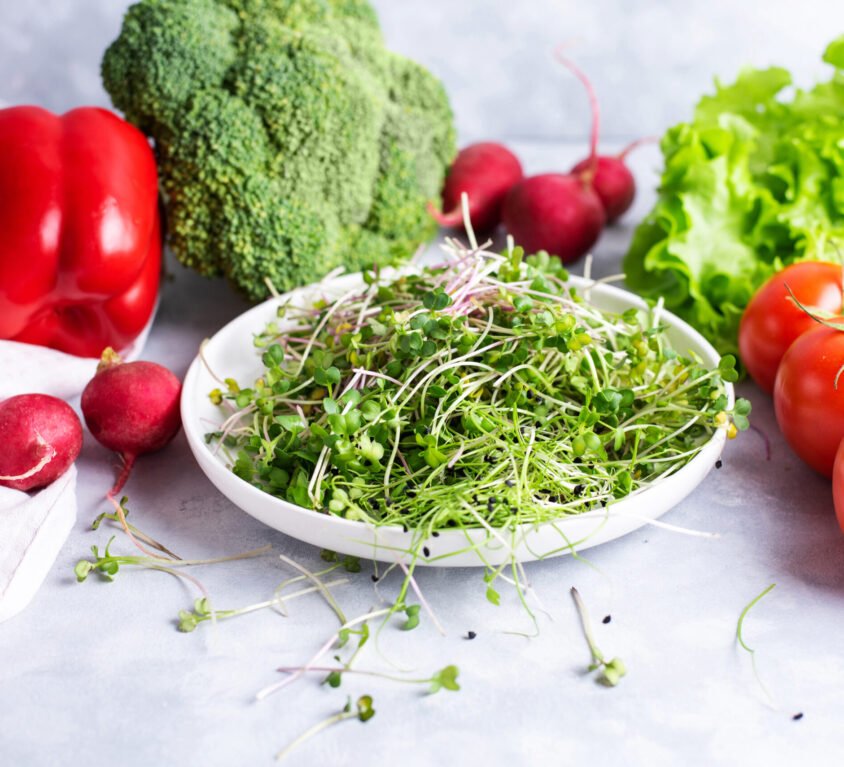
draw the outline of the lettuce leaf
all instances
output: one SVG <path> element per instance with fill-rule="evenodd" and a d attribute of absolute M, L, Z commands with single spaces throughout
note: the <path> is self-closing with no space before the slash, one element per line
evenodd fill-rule
<path fill-rule="evenodd" d="M 648 298 L 664 297 L 666 306 L 696 327 L 724 354 L 737 352 L 737 331 L 742 311 L 757 288 L 775 271 L 796 260 L 840 259 L 844 252 L 844 35 L 829 44 L 823 60 L 836 68 L 831 80 L 806 91 L 796 90 L 790 98 L 791 75 L 785 69 L 743 70 L 733 84 L 716 83 L 715 93 L 701 98 L 692 121 L 669 128 L 661 143 L 665 164 L 657 204 L 636 230 L 624 263 L 628 286 Z"/>

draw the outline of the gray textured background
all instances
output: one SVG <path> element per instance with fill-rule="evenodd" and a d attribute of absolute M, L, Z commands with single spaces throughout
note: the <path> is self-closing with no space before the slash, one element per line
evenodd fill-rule
<path fill-rule="evenodd" d="M 844 31 L 844 1 L 824 0 L 585 0 L 375 0 L 389 46 L 422 62 L 443 78 L 454 104 L 462 141 L 486 137 L 556 140 L 582 138 L 589 130 L 587 103 L 579 85 L 552 60 L 551 51 L 558 42 L 570 43 L 570 53 L 591 76 L 602 99 L 606 138 L 622 138 L 660 133 L 670 124 L 687 117 L 696 98 L 710 86 L 713 75 L 731 78 L 742 65 L 784 64 L 803 85 L 829 73 L 819 58 L 827 40 Z M 0 103 L 35 102 L 58 111 L 88 103 L 108 104 L 98 79 L 98 64 L 103 48 L 116 36 L 124 9 L 130 4 L 124 0 L 0 0 Z"/>

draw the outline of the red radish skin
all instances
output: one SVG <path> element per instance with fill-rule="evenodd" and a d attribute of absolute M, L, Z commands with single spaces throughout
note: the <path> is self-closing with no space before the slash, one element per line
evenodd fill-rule
<path fill-rule="evenodd" d="M 179 407 L 181 383 L 173 373 L 157 363 L 142 361 L 123 363 L 113 350 L 106 349 L 96 375 L 88 384 L 82 394 L 81 407 L 88 428 L 95 439 L 106 447 L 120 454 L 125 465 L 109 495 L 110 500 L 119 493 L 128 478 L 137 456 L 159 450 L 168 444 L 180 429 L 181 423 Z"/>
<path fill-rule="evenodd" d="M 9 398 L 0 403 L 0 486 L 23 491 L 35 490 L 51 484 L 68 470 L 80 453 L 83 439 L 81 422 L 71 407 L 62 400 L 45 394 L 25 394 Z"/>
<path fill-rule="evenodd" d="M 594 162 L 589 157 L 572 167 L 571 173 L 586 178 L 591 174 L 591 184 L 600 200 L 605 212 L 607 224 L 613 223 L 630 208 L 635 197 L 635 179 L 621 156 L 597 155 Z"/>
<path fill-rule="evenodd" d="M 443 190 L 443 212 L 438 211 L 429 203 L 429 212 L 442 227 L 457 228 L 463 227 L 462 194 L 467 194 L 470 221 L 474 230 L 484 233 L 492 232 L 501 221 L 501 208 L 507 192 L 524 177 L 522 167 L 517 157 L 503 145 L 491 142 L 483 142 L 468 146 L 459 152 L 448 173 Z"/>
<path fill-rule="evenodd" d="M 599 197 L 589 185 L 577 176 L 558 174 L 545 174 L 527 178 L 512 188 L 506 197 L 503 212 L 504 225 L 517 243 L 530 253 L 542 250 L 558 257 L 566 264 L 575 261 L 589 251 L 599 237 L 605 222 L 605 213 Z"/>

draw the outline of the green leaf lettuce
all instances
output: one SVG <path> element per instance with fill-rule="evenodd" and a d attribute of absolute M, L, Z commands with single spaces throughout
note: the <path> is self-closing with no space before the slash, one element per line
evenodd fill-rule
<path fill-rule="evenodd" d="M 806 91 L 790 89 L 792 79 L 785 69 L 744 70 L 731 86 L 716 82 L 716 92 L 699 100 L 693 120 L 670 128 L 661 141 L 665 164 L 657 204 L 635 232 L 624 266 L 629 287 L 647 297 L 663 296 L 667 307 L 694 325 L 724 354 L 737 352 L 736 336 L 742 311 L 759 285 L 786 264 L 806 259 L 836 259 L 844 249 L 844 35 L 829 44 L 823 59 L 837 69 L 831 80 Z"/>

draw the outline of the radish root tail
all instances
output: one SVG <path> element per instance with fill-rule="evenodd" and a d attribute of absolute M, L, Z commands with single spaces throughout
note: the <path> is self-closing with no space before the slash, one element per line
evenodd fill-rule
<path fill-rule="evenodd" d="M 122 490 L 127 481 L 135 462 L 136 458 L 134 455 L 122 455 L 123 465 L 121 472 L 114 485 L 111 489 L 108 494 L 109 497 L 114 497 Z"/>
<path fill-rule="evenodd" d="M 440 212 L 433 203 L 429 201 L 427 207 L 428 212 L 440 226 L 447 228 L 457 228 L 463 221 L 463 213 L 461 207 L 458 206 L 447 212 Z"/>

